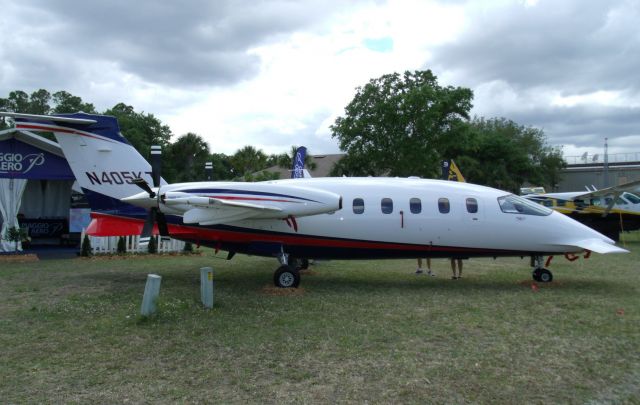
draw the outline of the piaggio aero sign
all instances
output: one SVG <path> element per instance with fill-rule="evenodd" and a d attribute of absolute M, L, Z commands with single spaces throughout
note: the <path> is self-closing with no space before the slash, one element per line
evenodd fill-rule
<path fill-rule="evenodd" d="M 45 158 L 44 153 L 36 153 L 24 155 L 20 153 L 0 153 L 0 173 L 18 173 L 25 174 L 32 170 L 34 167 L 43 165 L 45 162 Z"/>

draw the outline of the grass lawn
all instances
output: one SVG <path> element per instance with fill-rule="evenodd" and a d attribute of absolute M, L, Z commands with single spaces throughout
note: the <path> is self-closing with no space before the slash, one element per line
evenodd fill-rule
<path fill-rule="evenodd" d="M 271 288 L 275 259 L 238 256 L 229 262 L 213 256 L 211 251 L 200 257 L 163 257 L 102 260 L 55 260 L 30 263 L 0 263 L 0 403 L 139 403 L 207 402 L 228 403 L 338 403 L 640 403 L 640 242 L 635 234 L 624 241 L 632 254 L 597 256 L 571 263 L 557 256 L 551 264 L 555 282 L 532 289 L 528 258 L 476 259 L 465 261 L 463 280 L 451 280 L 448 260 L 433 260 L 437 277 L 414 276 L 415 260 L 321 262 L 302 278 L 301 289 L 292 292 Z M 146 275 L 154 271 L 163 277 L 157 317 L 142 319 L 139 314 Z M 207 312 L 199 304 L 199 270 L 203 266 L 215 267 L 215 307 Z"/>

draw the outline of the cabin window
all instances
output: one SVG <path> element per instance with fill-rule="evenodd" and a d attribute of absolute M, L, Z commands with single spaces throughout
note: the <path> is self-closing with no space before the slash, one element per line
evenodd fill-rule
<path fill-rule="evenodd" d="M 439 198 L 438 203 L 439 212 L 445 214 L 450 212 L 450 204 L 448 199 L 446 198 Z"/>
<path fill-rule="evenodd" d="M 505 213 L 526 215 L 545 216 L 549 215 L 554 211 L 541 205 L 521 197 L 512 194 L 497 198 L 502 211 Z"/>
<path fill-rule="evenodd" d="M 542 204 L 546 207 L 553 207 L 553 200 L 546 200 L 542 201 Z"/>
<path fill-rule="evenodd" d="M 356 214 L 362 214 L 364 211 L 364 200 L 361 198 L 355 198 L 353 201 L 353 212 Z"/>
<path fill-rule="evenodd" d="M 476 199 L 474 198 L 467 198 L 466 201 L 466 207 L 468 212 L 471 213 L 477 213 L 478 211 L 478 203 Z"/>
<path fill-rule="evenodd" d="M 414 214 L 418 214 L 421 213 L 421 200 L 418 198 L 411 198 L 410 201 L 410 212 Z"/>
<path fill-rule="evenodd" d="M 560 199 L 556 200 L 556 205 L 559 207 L 565 207 L 566 205 L 566 200 L 563 200 Z"/>
<path fill-rule="evenodd" d="M 389 214 L 393 212 L 393 202 L 391 198 L 383 198 L 381 201 L 381 209 L 383 214 Z"/>

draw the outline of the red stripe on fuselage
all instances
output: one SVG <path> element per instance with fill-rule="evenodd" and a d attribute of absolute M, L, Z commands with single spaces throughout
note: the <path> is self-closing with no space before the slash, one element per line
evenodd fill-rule
<path fill-rule="evenodd" d="M 185 238 L 193 240 L 245 244 L 256 242 L 269 242 L 278 243 L 283 245 L 347 249 L 395 250 L 399 252 L 403 251 L 444 252 L 473 254 L 478 253 L 486 254 L 490 253 L 503 254 L 509 251 L 503 250 L 470 248 L 462 247 L 438 246 L 415 244 L 405 244 L 389 242 L 366 241 L 297 234 L 293 235 L 257 231 L 253 232 L 244 228 L 238 228 L 238 230 L 215 229 L 173 224 L 168 224 L 170 235 L 178 239 Z M 87 233 L 93 236 L 107 236 L 140 235 L 145 220 L 97 213 L 92 213 L 92 226 L 96 221 L 96 226 L 87 228 Z M 125 229 L 130 231 L 137 230 L 131 233 L 122 233 Z M 158 234 L 157 227 L 154 227 L 153 234 Z M 119 229 L 120 233 L 111 233 Z"/>
<path fill-rule="evenodd" d="M 33 124 L 16 123 L 16 129 L 27 129 L 40 131 L 55 132 L 59 132 L 78 135 L 100 140 L 111 142 L 115 142 L 112 140 L 107 138 L 96 136 L 92 134 L 68 128 L 56 126 L 51 127 L 49 126 L 41 126 Z"/>

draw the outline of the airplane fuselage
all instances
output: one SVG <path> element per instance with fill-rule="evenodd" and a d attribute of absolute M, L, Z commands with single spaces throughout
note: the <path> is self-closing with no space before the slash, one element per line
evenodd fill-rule
<path fill-rule="evenodd" d="M 160 193 L 187 192 L 201 196 L 215 197 L 220 195 L 220 189 L 227 196 L 235 190 L 248 197 L 257 186 L 275 187 L 279 185 L 322 190 L 342 196 L 342 208 L 333 212 L 291 219 L 250 219 L 218 225 L 185 224 L 172 207 L 160 207 L 168 216 L 172 236 L 227 250 L 258 255 L 275 255 L 282 249 L 296 257 L 329 258 L 455 257 L 522 255 L 557 253 L 582 250 L 567 242 L 601 236 L 589 228 L 576 223 L 562 215 L 534 204 L 541 209 L 534 214 L 502 209 L 498 199 L 511 195 L 503 191 L 476 185 L 436 180 L 393 178 L 314 178 L 278 180 L 259 183 L 209 182 L 174 184 L 161 187 Z"/>

